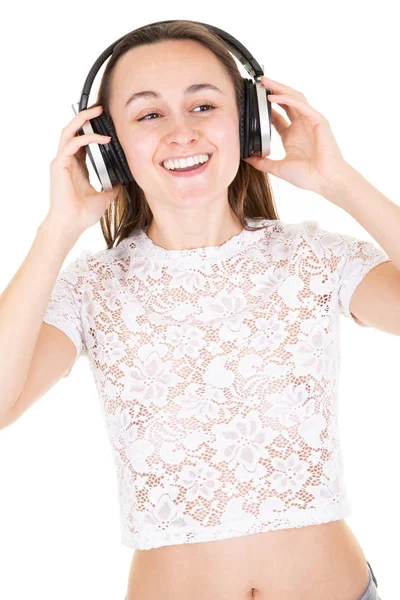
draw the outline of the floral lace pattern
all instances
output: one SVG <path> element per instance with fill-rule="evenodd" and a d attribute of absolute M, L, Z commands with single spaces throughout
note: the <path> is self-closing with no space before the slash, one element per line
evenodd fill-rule
<path fill-rule="evenodd" d="M 248 219 L 249 225 L 265 227 L 258 231 L 243 230 L 220 246 L 182 250 L 167 250 L 153 243 L 143 231 L 133 233 L 117 247 L 95 253 L 85 251 L 58 274 L 44 320 L 60 329 L 76 344 L 77 358 L 86 354 L 93 373 L 116 466 L 120 506 L 122 544 L 135 549 L 148 549 L 167 545 L 224 539 L 268 530 L 297 527 L 346 518 L 352 512 L 343 481 L 343 464 L 337 420 L 337 393 L 340 359 L 339 314 L 352 318 L 348 304 L 355 289 L 368 270 L 390 258 L 371 242 L 321 229 L 316 221 L 286 224 L 279 220 Z"/>

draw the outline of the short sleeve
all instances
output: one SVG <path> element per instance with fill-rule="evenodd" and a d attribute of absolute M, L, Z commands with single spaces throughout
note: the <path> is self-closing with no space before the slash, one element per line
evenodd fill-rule
<path fill-rule="evenodd" d="M 365 275 L 377 265 L 391 260 L 389 256 L 376 244 L 367 240 L 340 233 L 323 230 L 317 221 L 308 221 L 304 222 L 307 233 L 311 234 L 312 240 L 317 246 L 317 251 L 328 270 L 328 276 L 334 274 L 332 280 L 336 282 L 339 313 L 351 319 L 357 324 L 362 325 L 350 312 L 350 300 L 355 290 Z"/>
<path fill-rule="evenodd" d="M 62 331 L 69 337 L 76 347 L 77 353 L 75 360 L 69 371 L 64 377 L 68 376 L 79 357 L 87 353 L 86 343 L 85 342 L 81 315 L 83 292 L 86 279 L 87 269 L 87 258 L 90 253 L 89 251 L 84 251 L 64 268 L 60 271 L 53 288 L 51 295 L 43 320 L 45 322 L 56 327 Z"/>

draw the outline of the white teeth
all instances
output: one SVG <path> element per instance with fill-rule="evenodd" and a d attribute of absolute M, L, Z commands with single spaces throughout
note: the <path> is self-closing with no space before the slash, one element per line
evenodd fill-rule
<path fill-rule="evenodd" d="M 191 157 L 186 158 L 182 158 L 171 160 L 167 160 L 162 163 L 165 168 L 172 170 L 176 168 L 184 168 L 189 166 L 193 166 L 199 163 L 203 163 L 209 160 L 209 155 L 205 154 L 200 155 L 196 155 Z"/>

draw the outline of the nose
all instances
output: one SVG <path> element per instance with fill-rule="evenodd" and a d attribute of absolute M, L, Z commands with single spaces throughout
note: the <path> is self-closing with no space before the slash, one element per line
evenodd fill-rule
<path fill-rule="evenodd" d="M 195 140 L 199 139 L 199 133 L 193 126 L 190 122 L 190 117 L 186 118 L 182 116 L 171 119 L 167 127 L 168 131 L 165 137 L 166 143 L 170 144 L 174 142 L 181 145 L 186 145 Z"/>

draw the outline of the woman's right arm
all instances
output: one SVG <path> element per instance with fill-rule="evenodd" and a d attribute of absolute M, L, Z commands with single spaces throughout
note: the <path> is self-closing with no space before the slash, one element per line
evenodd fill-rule
<path fill-rule="evenodd" d="M 38 228 L 31 249 L 18 271 L 0 296 L 0 428 L 4 428 L 19 416 L 31 404 L 42 395 L 63 376 L 78 351 L 65 333 L 43 321 L 53 288 L 65 258 L 83 232 L 89 227 L 97 223 L 119 192 L 120 183 L 109 190 L 96 191 L 90 182 L 86 161 L 85 147 L 91 143 L 108 144 L 111 138 L 96 133 L 77 135 L 83 124 L 89 119 L 99 116 L 104 108 L 100 106 L 94 106 L 79 112 L 62 131 L 56 156 L 50 163 L 50 207 L 46 218 Z"/>
<path fill-rule="evenodd" d="M 42 322 L 44 317 L 56 279 L 64 261 L 81 234 L 61 227 L 47 217 L 38 228 L 34 241 L 24 261 L 8 285 L 0 296 L 0 428 L 8 422 L 14 406 L 23 389 L 29 370 L 35 348 L 42 326 L 52 327 Z M 45 350 L 50 353 L 56 350 L 52 345 Z"/>

